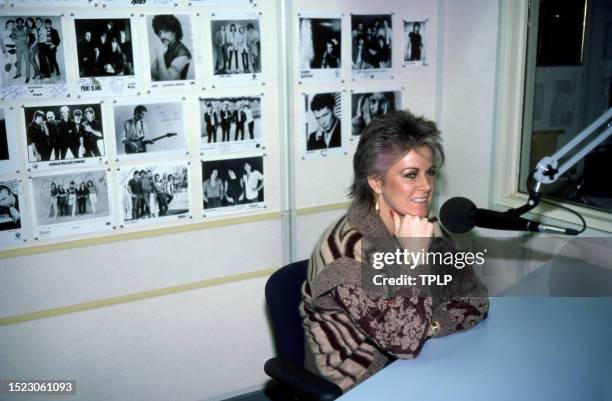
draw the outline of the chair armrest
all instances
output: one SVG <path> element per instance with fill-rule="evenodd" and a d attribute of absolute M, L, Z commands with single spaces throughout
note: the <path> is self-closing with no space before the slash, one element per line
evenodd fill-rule
<path fill-rule="evenodd" d="M 316 401 L 332 401 L 339 397 L 343 394 L 341 389 L 335 384 L 311 372 L 300 366 L 298 366 L 279 357 L 269 359 L 265 364 L 263 369 L 268 375 L 284 386 L 291 388 L 297 393 L 302 395 L 309 400 Z"/>

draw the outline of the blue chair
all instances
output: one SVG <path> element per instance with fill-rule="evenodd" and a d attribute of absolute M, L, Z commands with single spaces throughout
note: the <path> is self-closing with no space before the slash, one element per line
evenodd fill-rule
<path fill-rule="evenodd" d="M 308 260 L 302 260 L 283 267 L 270 276 L 265 286 L 265 295 L 273 328 L 277 357 L 268 360 L 264 366 L 265 372 L 279 384 L 279 393 L 271 395 L 276 398 L 284 400 L 331 401 L 342 395 L 342 390 L 335 384 L 309 371 L 304 368 L 304 335 L 301 318 L 299 312 L 299 305 L 302 300 L 301 287 L 306 278 Z"/>

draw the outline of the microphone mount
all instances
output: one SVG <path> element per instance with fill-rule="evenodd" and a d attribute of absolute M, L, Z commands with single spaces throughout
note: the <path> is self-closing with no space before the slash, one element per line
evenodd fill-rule
<path fill-rule="evenodd" d="M 611 107 L 553 155 L 542 158 L 537 164 L 533 174 L 535 181 L 529 190 L 529 194 L 527 203 L 517 208 L 508 209 L 505 213 L 511 216 L 518 217 L 534 209 L 540 203 L 542 185 L 553 183 L 569 169 L 581 160 L 595 148 L 612 135 L 612 108 Z M 563 164 L 559 165 L 561 159 L 581 145 L 584 146 L 567 160 Z M 600 131 L 595 138 L 585 144 L 584 143 L 595 131 Z"/>

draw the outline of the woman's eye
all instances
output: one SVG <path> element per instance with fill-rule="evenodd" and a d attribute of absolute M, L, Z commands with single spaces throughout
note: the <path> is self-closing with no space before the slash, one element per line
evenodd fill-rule
<path fill-rule="evenodd" d="M 417 177 L 417 173 L 412 172 L 410 173 L 406 173 L 404 176 L 404 177 L 413 179 Z"/>
<path fill-rule="evenodd" d="M 436 175 L 436 171 L 435 170 L 431 170 L 426 173 L 430 176 L 434 176 Z"/>

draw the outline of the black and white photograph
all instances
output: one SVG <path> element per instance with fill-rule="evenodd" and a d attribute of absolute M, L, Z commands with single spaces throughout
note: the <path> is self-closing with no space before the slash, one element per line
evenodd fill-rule
<path fill-rule="evenodd" d="M 200 98 L 201 150 L 217 150 L 224 151 L 248 148 L 257 148 L 261 146 L 263 133 L 262 124 L 262 97 L 258 96 L 246 97 Z"/>
<path fill-rule="evenodd" d="M 30 178 L 33 214 L 36 234 L 40 238 L 80 234 L 90 232 L 112 229 L 111 220 L 111 188 L 106 170 L 89 170 L 50 175 L 36 176 Z"/>
<path fill-rule="evenodd" d="M 151 158 L 159 158 L 160 152 L 171 152 L 185 154 L 186 148 L 186 137 L 183 122 L 184 118 L 182 101 L 178 99 L 174 102 L 152 103 L 141 103 L 117 104 L 113 106 L 116 150 L 119 160 L 138 158 L 146 158 L 149 154 Z"/>
<path fill-rule="evenodd" d="M 26 128 L 27 154 L 28 163 L 37 169 L 52 168 L 60 166 L 89 165 L 96 165 L 104 163 L 105 151 L 105 137 L 101 107 L 100 103 L 85 104 L 61 104 L 50 106 L 23 107 L 24 124 Z"/>
<path fill-rule="evenodd" d="M 351 46 L 352 70 L 353 78 L 383 78 L 384 73 L 389 71 L 392 66 L 392 44 L 393 38 L 392 19 L 392 15 L 388 14 L 386 15 L 351 15 Z"/>
<path fill-rule="evenodd" d="M 163 14 L 159 15 L 150 15 L 146 16 L 150 75 L 153 87 L 162 87 L 184 85 L 195 79 L 195 68 L 194 45 L 191 17 L 187 14 Z"/>
<path fill-rule="evenodd" d="M 2 67 L 1 71 L 2 91 L 2 98 L 6 99 L 29 98 L 48 98 L 62 95 L 67 92 L 64 47 L 65 40 L 62 28 L 62 18 L 58 15 L 21 14 L 21 15 L 0 16 L 1 42 L 0 40 Z"/>
<path fill-rule="evenodd" d="M 342 22 L 341 18 L 313 18 L 301 17 L 299 20 L 299 63 L 300 69 L 299 78 L 300 82 L 327 82 L 340 81 L 341 77 L 341 69 L 342 65 L 341 60 L 341 30 Z"/>
<path fill-rule="evenodd" d="M 0 108 L 0 174 L 5 174 L 16 173 L 19 168 L 19 162 L 20 156 L 17 150 L 16 139 L 16 135 L 10 135 L 8 134 L 16 132 L 15 126 L 14 111 L 9 108 Z"/>
<path fill-rule="evenodd" d="M 0 247 L 11 245 L 17 245 L 25 240 L 25 234 L 23 228 L 23 211 L 20 205 L 23 205 L 22 189 L 20 180 L 14 179 L 0 181 Z"/>
<path fill-rule="evenodd" d="M 343 145 L 341 124 L 342 116 L 342 92 L 332 92 L 329 93 L 304 94 L 304 134 L 305 150 L 306 156 L 325 156 L 337 152 L 341 152 Z"/>
<path fill-rule="evenodd" d="M 213 75 L 217 83 L 225 85 L 239 85 L 251 83 L 261 79 L 262 66 L 261 43 L 261 31 L 259 17 L 256 13 L 247 13 L 233 18 L 225 17 L 217 14 L 211 18 L 212 61 Z"/>
<path fill-rule="evenodd" d="M 367 125 L 376 117 L 401 108 L 401 91 L 381 91 L 377 92 L 351 93 L 351 132 L 352 136 L 359 136 Z"/>
<path fill-rule="evenodd" d="M 7 0 L 5 1 L 15 7 L 35 7 L 37 6 L 49 8 L 57 7 L 82 6 L 90 7 L 97 2 L 96 1 L 88 0 Z"/>
<path fill-rule="evenodd" d="M 158 7 L 162 7 L 166 6 L 170 7 L 175 5 L 176 0 L 98 0 L 102 2 L 104 7 L 112 8 L 113 7 L 121 7 L 137 9 L 141 8 Z"/>
<path fill-rule="evenodd" d="M 417 64 L 422 65 L 426 65 L 425 41 L 426 37 L 426 21 L 403 21 L 403 30 L 404 46 L 403 61 L 405 66 Z"/>
<path fill-rule="evenodd" d="M 202 203 L 205 217 L 216 214 L 248 210 L 264 207 L 264 169 L 263 156 L 255 156 L 230 159 L 202 161 Z"/>
<path fill-rule="evenodd" d="M 133 39 L 133 22 L 131 18 L 78 18 L 74 20 L 76 40 L 76 53 L 79 79 L 78 85 L 81 95 L 89 95 L 93 96 L 119 94 L 136 94 L 137 80 L 134 75 L 137 68 L 137 53 L 134 48 Z"/>
<path fill-rule="evenodd" d="M 188 218 L 190 207 L 189 171 L 186 163 L 177 163 L 173 164 L 165 163 L 164 164 L 150 165 L 145 164 L 136 166 L 122 167 L 117 174 L 117 180 L 120 192 L 122 220 L 127 224 L 150 224 L 165 220 L 172 220 Z"/>

